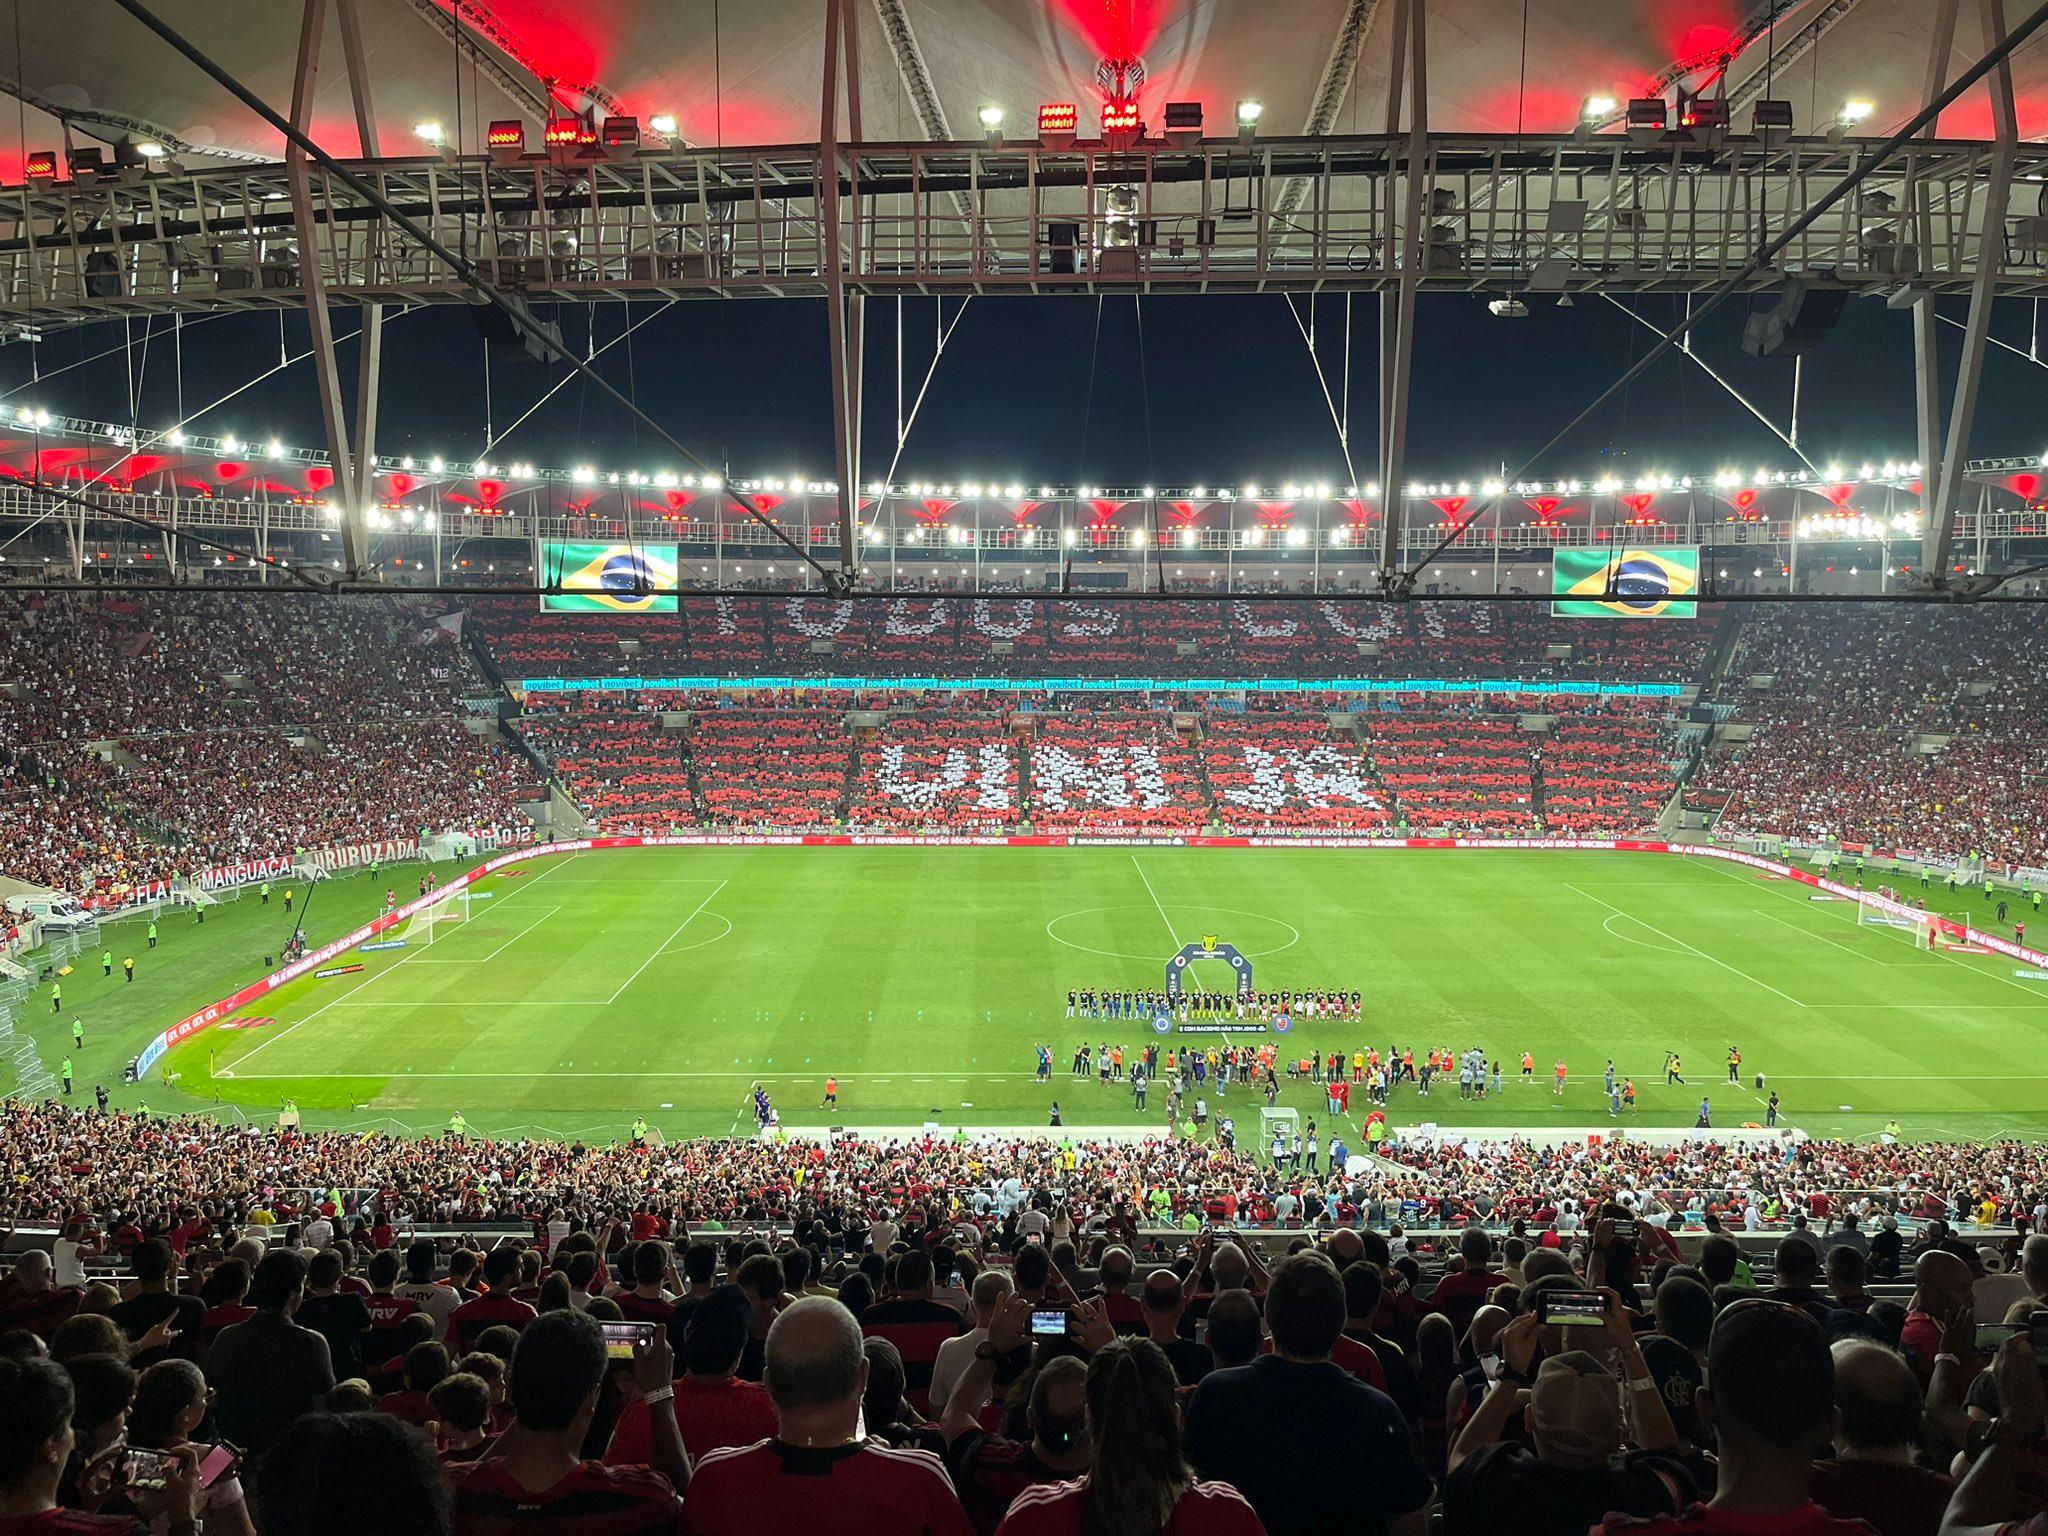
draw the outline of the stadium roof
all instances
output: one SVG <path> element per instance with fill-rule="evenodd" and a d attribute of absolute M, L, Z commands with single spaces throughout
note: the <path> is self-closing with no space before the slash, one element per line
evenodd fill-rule
<path fill-rule="evenodd" d="M 1106 94 L 1097 74 L 1104 61 L 1133 57 L 1144 67 L 1138 102 L 1149 122 L 1167 101 L 1201 101 L 1213 133 L 1243 97 L 1263 102 L 1262 133 L 1383 131 L 1395 0 L 865 0 L 857 6 L 863 136 L 872 140 L 976 137 L 980 107 L 999 104 L 1013 125 L 1032 122 L 1040 102 L 1077 101 L 1085 123 Z M 418 153 L 417 124 L 439 122 L 456 148 L 477 151 L 487 122 L 562 109 L 672 117 L 688 144 L 797 143 L 818 137 L 826 3 L 818 0 L 358 0 L 383 153 Z M 1859 132 L 1881 133 L 1906 121 L 1919 106 L 1938 4 L 1922 0 L 1428 0 L 1430 127 L 1435 133 L 1561 132 L 1577 125 L 1586 98 L 1726 90 L 1738 102 L 1766 94 L 1792 103 L 1797 132 L 1820 131 L 1849 100 L 1872 107 Z M 50 147 L 67 117 L 80 139 L 159 138 L 194 165 L 280 156 L 279 137 L 109 0 L 40 5 L 17 3 L 23 150 Z M 290 102 L 301 8 L 286 1 L 151 0 L 154 11 L 275 105 Z M 315 137 L 340 154 L 357 150 L 335 0 L 314 113 Z M 2021 136 L 2048 132 L 2048 50 L 2029 45 L 2016 58 Z M 1942 118 L 1943 137 L 1988 137 L 1990 107 L 1976 91 Z M 1957 74 L 1984 51 L 1978 6 L 1960 6 L 1949 71 Z M 0 174 L 19 179 L 19 158 L 0 155 Z"/>

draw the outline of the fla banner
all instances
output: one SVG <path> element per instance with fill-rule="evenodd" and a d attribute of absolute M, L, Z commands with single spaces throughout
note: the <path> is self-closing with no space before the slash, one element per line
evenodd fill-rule
<path fill-rule="evenodd" d="M 1695 546 L 1657 549 L 1623 548 L 1609 550 L 1557 549 L 1553 557 L 1553 616 L 1577 618 L 1688 619 L 1696 617 L 1699 582 L 1699 551 Z"/>
<path fill-rule="evenodd" d="M 677 611 L 677 556 L 673 547 L 632 544 L 543 541 L 542 585 L 561 590 L 544 593 L 541 608 L 547 612 L 611 612 L 640 613 Z"/>

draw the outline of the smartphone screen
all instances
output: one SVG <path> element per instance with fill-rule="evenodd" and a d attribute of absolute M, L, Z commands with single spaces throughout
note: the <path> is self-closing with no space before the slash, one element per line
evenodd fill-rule
<path fill-rule="evenodd" d="M 1564 1327 L 1591 1326 L 1604 1326 L 1606 1319 L 1606 1300 L 1600 1293 L 1584 1291 L 1547 1291 L 1539 1294 L 1539 1323 Z"/>
<path fill-rule="evenodd" d="M 1978 1323 L 1975 1329 L 1974 1345 L 1978 1353 L 1984 1355 L 1995 1354 L 2008 1339 L 2021 1331 L 2019 1325 L 2000 1323 Z"/>
<path fill-rule="evenodd" d="M 167 1453 L 131 1446 L 124 1452 L 122 1464 L 122 1481 L 131 1489 L 160 1490 L 167 1487 L 172 1458 Z"/>
<path fill-rule="evenodd" d="M 1031 1315 L 1031 1335 L 1035 1338 L 1065 1338 L 1068 1330 L 1068 1313 L 1065 1307 L 1035 1308 Z"/>
<path fill-rule="evenodd" d="M 1612 1225 L 1612 1237 L 1618 1241 L 1634 1241 L 1638 1234 L 1638 1223 L 1632 1219 L 1616 1218 Z"/>
<path fill-rule="evenodd" d="M 223 1477 L 238 1469 L 241 1463 L 243 1454 L 240 1449 L 226 1441 L 204 1448 L 199 1470 L 199 1479 L 201 1488 L 210 1488 Z"/>
<path fill-rule="evenodd" d="M 1498 1382 L 1501 1364 L 1500 1356 L 1493 1354 L 1481 1354 L 1478 1359 L 1485 1380 L 1489 1383 Z"/>
<path fill-rule="evenodd" d="M 608 1357 L 613 1360 L 632 1360 L 636 1346 L 644 1347 L 652 1344 L 656 1325 L 649 1322 L 619 1322 L 603 1321 L 600 1325 Z"/>

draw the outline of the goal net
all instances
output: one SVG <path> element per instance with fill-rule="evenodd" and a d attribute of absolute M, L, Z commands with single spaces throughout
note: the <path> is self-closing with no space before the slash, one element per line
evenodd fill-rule
<path fill-rule="evenodd" d="M 407 943 L 432 944 L 440 932 L 449 925 L 467 922 L 471 915 L 471 891 L 466 885 L 442 893 L 427 905 L 416 911 L 408 921 L 400 935 Z"/>
<path fill-rule="evenodd" d="M 1934 949 L 1936 926 L 1935 914 L 1904 908 L 1893 902 L 1865 897 L 1857 902 L 1859 926 L 1899 930 L 1907 935 L 1915 947 L 1926 950 Z"/>

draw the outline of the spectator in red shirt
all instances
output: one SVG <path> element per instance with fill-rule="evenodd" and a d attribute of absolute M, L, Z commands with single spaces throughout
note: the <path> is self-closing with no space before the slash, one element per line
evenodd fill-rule
<path fill-rule="evenodd" d="M 1081 1480 L 1030 1487 L 1018 1496 L 999 1529 L 1000 1536 L 1078 1536 L 1082 1532 L 1116 1532 L 1120 1536 L 1161 1536 L 1170 1529 L 1178 1536 L 1264 1536 L 1265 1528 L 1249 1503 L 1226 1482 L 1197 1482 L 1183 1454 L 1174 1369 L 1162 1350 L 1148 1339 L 1120 1338 L 1098 1351 L 1087 1367 L 1085 1420 L 1090 1469 Z"/>
<path fill-rule="evenodd" d="M 1963 1364 L 1966 1384 L 1981 1367 L 1976 1357 L 1972 1324 L 1973 1278 L 1966 1262 L 1944 1249 L 1929 1249 L 1915 1261 L 1915 1290 L 1900 1338 L 1900 1348 L 1907 1353 L 1923 1383 L 1932 1377 L 1938 1353 L 1955 1352 Z"/>
<path fill-rule="evenodd" d="M 1872 1536 L 1862 1521 L 1837 1519 L 1810 1498 L 1814 1449 L 1827 1441 L 1834 1421 L 1834 1367 L 1823 1328 L 1811 1315 L 1798 1307 L 1762 1298 L 1749 1298 L 1732 1304 L 1717 1317 L 1709 1345 L 1708 1382 L 1698 1395 L 1699 1412 L 1718 1447 L 1718 1484 L 1712 1502 L 1692 1505 L 1678 1516 L 1639 1521 L 1614 1516 L 1596 1530 L 1616 1536 L 1758 1536 Z"/>
<path fill-rule="evenodd" d="M 927 1451 L 891 1449 L 858 1437 L 859 1414 L 868 1374 L 861 1331 L 853 1316 L 833 1298 L 809 1297 L 794 1301 L 775 1318 L 765 1345 L 765 1381 L 778 1413 L 778 1435 L 750 1448 L 713 1451 L 698 1466 L 684 1511 L 684 1529 L 693 1536 L 788 1536 L 792 1533 L 831 1530 L 839 1536 L 973 1536 L 972 1527 L 940 1462 Z"/>
<path fill-rule="evenodd" d="M 498 1536 L 513 1529 L 557 1536 L 639 1536 L 678 1531 L 682 1508 L 676 1485 L 689 1479 L 689 1464 L 677 1431 L 672 1406 L 672 1355 L 659 1332 L 651 1345 L 635 1351 L 634 1379 L 650 1408 L 656 1459 L 670 1475 L 651 1467 L 614 1467 L 582 1459 L 581 1450 L 595 1417 L 610 1365 L 598 1322 L 570 1308 L 540 1316 L 521 1334 L 512 1365 L 511 1397 L 516 1421 L 500 1442 L 501 1454 L 476 1464 L 456 1485 L 454 1527 L 457 1536 Z"/>
<path fill-rule="evenodd" d="M 521 1260 L 520 1251 L 500 1246 L 491 1250 L 482 1266 L 486 1289 L 483 1294 L 457 1307 L 449 1321 L 449 1340 L 459 1353 L 475 1348 L 478 1339 L 486 1329 L 500 1324 L 523 1330 L 537 1315 L 533 1307 L 512 1297 L 509 1293 L 518 1280 Z"/>
<path fill-rule="evenodd" d="M 674 1297 L 665 1284 L 673 1276 L 673 1255 L 668 1243 L 655 1238 L 638 1241 L 631 1254 L 629 1271 L 633 1281 L 632 1288 L 613 1297 L 626 1320 L 656 1323 L 665 1330 L 674 1314 Z"/>
<path fill-rule="evenodd" d="M 1459 1235 L 1458 1250 L 1466 1267 L 1446 1275 L 1436 1284 L 1431 1307 L 1449 1318 L 1457 1335 L 1462 1338 L 1470 1326 L 1473 1316 L 1486 1301 L 1487 1296 L 1496 1286 L 1507 1283 L 1506 1277 L 1491 1268 L 1492 1241 L 1483 1229 L 1471 1225 Z"/>
<path fill-rule="evenodd" d="M 736 1372 L 749 1335 L 753 1305 L 735 1285 L 718 1286 L 692 1310 L 685 1334 L 682 1362 L 685 1372 L 674 1381 L 674 1413 L 684 1445 L 694 1465 L 714 1449 L 750 1445 L 775 1434 L 778 1421 L 772 1401 L 761 1384 L 738 1379 Z M 604 1460 L 611 1465 L 645 1464 L 651 1451 L 650 1417 L 644 1401 L 627 1405 L 616 1426 Z"/>
<path fill-rule="evenodd" d="M 58 1326 L 75 1313 L 83 1293 L 79 1287 L 53 1285 L 51 1254 L 40 1249 L 30 1249 L 21 1253 L 14 1269 L 0 1284 L 0 1332 L 23 1327 L 46 1341 Z"/>
<path fill-rule="evenodd" d="M 416 1425 L 424 1426 L 432 1421 L 433 1411 L 428 1395 L 450 1372 L 450 1361 L 446 1348 L 437 1340 L 427 1340 L 412 1345 L 405 1353 L 403 1371 L 404 1388 L 386 1393 L 377 1402 L 378 1411 Z"/>
<path fill-rule="evenodd" d="M 1144 1313 L 1139 1300 L 1128 1292 L 1135 1270 L 1133 1257 L 1128 1248 L 1114 1245 L 1103 1253 L 1099 1265 L 1099 1288 L 1106 1318 L 1114 1330 L 1121 1336 L 1137 1336 L 1146 1333 Z"/>

